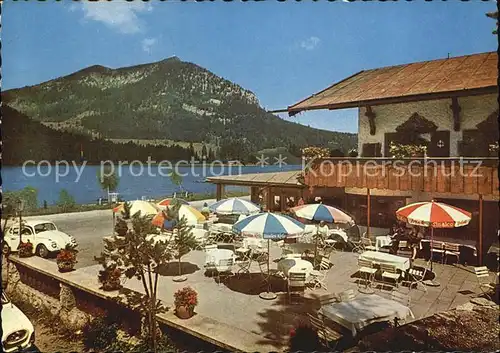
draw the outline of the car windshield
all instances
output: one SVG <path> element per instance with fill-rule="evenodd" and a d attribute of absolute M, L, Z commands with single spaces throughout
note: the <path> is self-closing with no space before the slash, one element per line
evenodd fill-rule
<path fill-rule="evenodd" d="M 35 231 L 37 234 L 45 231 L 49 231 L 56 230 L 56 228 L 54 224 L 52 223 L 42 223 L 34 226 Z"/>
<path fill-rule="evenodd" d="M 3 305 L 9 303 L 9 301 L 5 294 L 3 293 L 2 292 L 1 299 L 1 304 Z"/>

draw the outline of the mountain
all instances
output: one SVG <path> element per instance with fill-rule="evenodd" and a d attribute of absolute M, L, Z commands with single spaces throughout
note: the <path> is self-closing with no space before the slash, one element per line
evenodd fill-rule
<path fill-rule="evenodd" d="M 118 161 L 129 160 L 136 160 L 147 161 L 149 156 L 154 161 L 168 160 L 172 161 L 181 160 L 190 160 L 194 153 L 188 148 L 176 145 L 167 146 L 159 145 L 152 145 L 142 146 L 131 142 L 118 144 L 102 139 L 90 138 L 84 135 L 55 130 L 45 126 L 38 122 L 33 120 L 8 106 L 3 105 L 2 110 L 2 122 L 1 126 L 2 140 L 1 160 L 3 165 L 21 165 L 26 161 L 32 160 L 36 162 L 44 160 L 51 162 L 60 161 L 74 161 L 78 163 L 84 160 L 91 164 L 97 164 L 104 160 Z"/>
<path fill-rule="evenodd" d="M 258 100 L 253 93 L 195 64 L 182 61 L 176 56 L 159 62 L 115 69 L 97 65 L 89 67 L 69 75 L 36 85 L 2 92 L 3 102 L 21 113 L 54 129 L 75 132 L 112 139 L 163 139 L 175 141 L 200 142 L 219 146 L 224 142 L 228 145 L 237 144 L 245 151 L 255 152 L 262 149 L 279 147 L 294 148 L 311 145 L 330 146 L 346 151 L 356 146 L 356 135 L 315 129 L 281 119 L 260 107 Z"/>

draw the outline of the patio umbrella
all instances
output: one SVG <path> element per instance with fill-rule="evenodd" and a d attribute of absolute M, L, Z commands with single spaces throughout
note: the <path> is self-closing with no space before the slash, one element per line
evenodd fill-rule
<path fill-rule="evenodd" d="M 183 199 L 175 198 L 166 198 L 157 203 L 157 207 L 158 206 L 161 208 L 165 208 L 166 206 L 170 206 L 173 202 L 174 200 L 181 204 L 189 205 L 189 202 Z"/>
<path fill-rule="evenodd" d="M 228 199 L 221 200 L 213 204 L 209 207 L 212 212 L 220 214 L 225 214 L 229 215 L 236 214 L 246 214 L 244 215 L 252 214 L 260 212 L 260 207 L 252 202 L 248 201 L 238 198 L 230 198 Z"/>
<path fill-rule="evenodd" d="M 471 219 L 471 213 L 456 207 L 444 203 L 432 201 L 428 202 L 419 202 L 408 205 L 398 209 L 396 215 L 398 219 L 413 225 L 428 227 L 431 229 L 431 255 L 432 257 L 433 234 L 433 228 L 453 228 L 467 225 Z M 431 272 L 433 262 L 431 257 Z"/>
<path fill-rule="evenodd" d="M 261 237 L 268 240 L 268 260 L 267 269 L 269 274 L 270 252 L 270 239 L 281 239 L 285 237 L 296 237 L 303 233 L 304 229 L 304 225 L 293 218 L 284 215 L 267 212 L 249 216 L 233 225 L 233 232 L 250 237 Z M 275 299 L 277 294 L 270 292 L 270 284 L 268 280 L 268 291 L 260 294 L 260 297 L 264 299 Z"/>
<path fill-rule="evenodd" d="M 194 225 L 205 220 L 205 217 L 195 208 L 189 205 L 181 205 L 179 209 L 179 220 L 184 216 L 186 219 L 188 225 Z M 152 224 L 156 226 L 160 227 L 165 224 L 165 221 L 172 221 L 168 217 L 166 211 L 156 212 L 156 216 L 152 220 Z"/>
<path fill-rule="evenodd" d="M 158 213 L 159 209 L 157 206 L 149 202 L 140 200 L 136 200 L 134 201 L 130 201 L 131 206 L 130 210 L 130 214 L 131 216 L 139 212 L 141 216 L 151 215 L 155 215 Z M 124 208 L 124 203 L 120 203 L 117 207 L 113 208 L 113 212 L 115 213 L 120 212 L 125 209 Z"/>
<path fill-rule="evenodd" d="M 321 202 L 316 204 L 307 204 L 294 207 L 290 209 L 297 217 L 319 222 L 323 221 L 329 223 L 336 223 L 353 224 L 354 222 L 352 218 L 344 212 L 334 207 L 322 204 Z M 315 251 L 315 260 L 316 262 L 318 236 L 316 236 Z"/>

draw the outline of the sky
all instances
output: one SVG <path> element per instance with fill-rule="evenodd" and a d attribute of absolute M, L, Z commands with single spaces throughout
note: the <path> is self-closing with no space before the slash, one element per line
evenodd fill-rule
<path fill-rule="evenodd" d="M 361 70 L 407 63 L 497 50 L 497 38 L 492 33 L 496 23 L 484 14 L 496 9 L 495 1 L 418 1 L 357 2 L 338 1 L 298 2 L 294 1 L 202 2 L 171 0 L 160 2 L 126 1 L 100 2 L 74 1 L 46 2 L 5 0 L 2 9 L 2 90 L 37 84 L 97 64 L 114 68 L 159 61 L 172 56 L 195 63 L 254 92 L 264 108 L 270 110 L 285 108 L 310 95 Z M 357 131 L 357 109 L 306 112 L 290 118 L 285 114 L 279 114 L 283 118 L 326 130 L 353 132 Z"/>

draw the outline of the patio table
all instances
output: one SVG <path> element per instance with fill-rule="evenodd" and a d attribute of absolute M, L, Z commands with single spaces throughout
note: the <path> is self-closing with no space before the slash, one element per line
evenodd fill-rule
<path fill-rule="evenodd" d="M 214 223 L 211 225 L 211 229 L 212 231 L 227 232 L 232 232 L 232 228 L 233 226 L 232 224 L 222 223 Z"/>
<path fill-rule="evenodd" d="M 376 251 L 367 251 L 360 254 L 360 259 L 372 262 L 376 264 L 392 265 L 403 272 L 410 268 L 410 259 L 403 257 Z"/>
<path fill-rule="evenodd" d="M 378 236 L 376 237 L 375 246 L 377 250 L 385 246 L 389 246 L 391 244 L 392 240 L 393 239 L 389 236 L 387 235 L 385 236 Z"/>
<path fill-rule="evenodd" d="M 311 262 L 297 258 L 286 258 L 279 261 L 277 266 L 278 270 L 284 273 L 288 277 L 289 272 L 296 273 L 305 273 L 307 278 L 309 277 L 312 270 L 313 270 L 313 266 Z"/>
<path fill-rule="evenodd" d="M 326 317 L 336 323 L 350 330 L 354 337 L 360 331 L 372 323 L 384 321 L 391 321 L 396 317 L 400 319 L 415 318 L 411 309 L 396 301 L 384 298 L 375 294 L 358 294 L 355 298 L 349 301 L 328 304 L 321 307 L 320 312 Z"/>
<path fill-rule="evenodd" d="M 206 251 L 206 254 L 205 267 L 214 267 L 218 264 L 220 260 L 225 260 L 234 259 L 234 253 L 232 250 L 226 249 L 211 249 Z"/>

